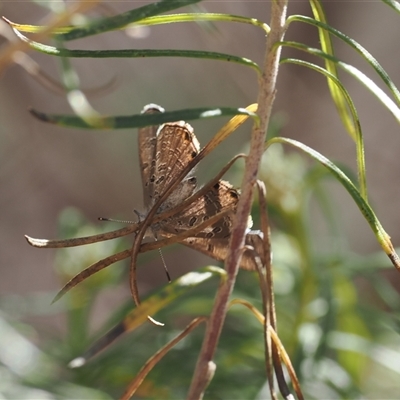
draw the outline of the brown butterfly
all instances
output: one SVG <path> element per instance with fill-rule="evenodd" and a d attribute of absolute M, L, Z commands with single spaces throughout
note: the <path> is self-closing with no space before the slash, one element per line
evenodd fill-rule
<path fill-rule="evenodd" d="M 169 210 L 176 209 L 175 213 L 166 218 L 152 224 L 145 234 L 156 239 L 161 238 L 170 238 L 178 234 L 194 228 L 222 212 L 221 218 L 190 237 L 183 239 L 181 243 L 220 261 L 224 261 L 228 254 L 229 242 L 233 220 L 240 194 L 228 182 L 220 180 L 188 204 L 183 204 L 182 208 L 177 207 L 197 191 L 197 180 L 192 170 L 175 188 L 172 192 L 161 204 L 157 211 L 156 216 Z M 198 154 L 200 150 L 200 146 L 191 126 L 183 121 L 162 124 L 160 127 L 153 126 L 139 129 L 139 154 L 144 196 L 144 203 L 148 211 L 157 202 L 168 187 Z M 246 236 L 246 244 L 251 246 L 262 255 L 262 237 L 258 231 L 249 231 Z M 255 270 L 256 266 L 253 250 L 245 250 L 241 260 L 240 267 L 247 270 Z M 165 112 L 162 108 L 154 104 L 150 104 L 144 108 L 143 113 L 152 113 Z"/>

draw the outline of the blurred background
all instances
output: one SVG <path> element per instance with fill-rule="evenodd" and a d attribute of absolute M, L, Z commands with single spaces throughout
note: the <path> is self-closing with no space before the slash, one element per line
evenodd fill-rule
<path fill-rule="evenodd" d="M 47 113 L 72 113 L 65 98 L 45 88 L 18 65 L 11 65 L 0 77 L 0 294 L 2 311 L 35 328 L 34 341 L 40 348 L 51 337 L 62 338 L 68 326 L 62 305 L 50 305 L 51 299 L 64 283 L 56 269 L 56 250 L 31 248 L 25 241 L 24 234 L 39 238 L 59 238 L 62 231 L 58 221 L 62 212 L 71 207 L 81 211 L 83 218 L 71 211 L 74 218 L 82 218 L 103 230 L 116 229 L 119 225 L 96 222 L 99 216 L 135 220 L 134 209 L 143 210 L 136 130 L 102 131 L 67 129 L 36 121 L 27 111 L 29 106 Z M 178 58 L 148 59 L 73 59 L 72 63 L 80 78 L 82 89 L 96 89 L 114 80 L 112 88 L 88 96 L 94 108 L 104 115 L 127 115 L 139 113 L 150 102 L 162 105 L 167 110 L 206 106 L 245 107 L 257 100 L 257 76 L 247 68 L 229 63 Z M 274 114 L 281 136 L 297 139 L 355 171 L 355 146 L 341 125 L 323 77 L 300 66 L 284 65 L 280 72 Z M 398 202 L 400 160 L 398 156 L 399 128 L 394 119 L 363 86 L 343 73 L 342 78 L 357 107 L 365 140 L 368 185 L 372 205 L 395 246 L 400 242 Z M 248 25 L 229 23 L 185 23 L 108 33 L 68 43 L 70 48 L 93 49 L 155 48 L 198 49 L 240 55 L 262 64 L 265 38 L 262 31 Z M 382 2 L 351 2 L 331 1 L 324 4 L 329 23 L 367 48 L 378 60 L 396 84 L 399 76 L 400 60 L 398 55 L 399 16 Z M 381 250 L 373 234 L 350 197 L 337 183 L 331 180 L 323 185 L 334 205 L 334 218 L 342 233 L 341 239 L 353 254 L 367 256 Z M 251 126 L 248 122 L 198 168 L 199 180 L 204 183 L 213 176 L 236 154 L 243 151 L 249 139 Z M 90 333 L 96 332 L 113 310 L 130 300 L 128 280 L 103 290 L 97 298 L 90 319 Z M 205 1 L 199 5 L 203 10 L 247 16 L 269 22 L 269 2 Z M 36 2 L 5 2 L 0 5 L 0 14 L 17 23 L 39 25 L 46 21 L 50 11 Z M 173 279 L 211 261 L 180 245 L 171 250 L 166 250 L 164 256 Z M 146 257 L 146 268 L 139 269 L 139 286 L 142 296 L 167 282 L 158 253 L 151 255 Z M 331 241 L 315 203 L 310 201 L 308 212 L 312 213 L 311 236 L 316 246 L 329 249 Z M 316 28 L 293 22 L 285 38 L 318 47 L 319 41 Z M 337 57 L 359 68 L 380 84 L 364 61 L 350 48 L 335 39 Z M 60 60 L 30 50 L 29 54 L 53 80 L 60 81 Z M 226 121 L 222 119 L 192 122 L 200 143 L 204 145 Z M 94 9 L 90 15 L 107 12 L 120 13 L 150 2 L 114 1 L 106 3 L 108 10 Z M 288 14 L 311 15 L 308 2 L 291 1 Z M 384 276 L 399 289 L 399 278 L 387 258 Z M 236 186 L 240 185 L 240 166 L 227 177 Z M 80 260 L 72 248 L 68 256 L 71 263 Z M 1 31 L 12 37 L 6 24 L 1 22 Z M 304 168 L 313 164 L 303 156 Z M 0 45 L 7 46 L 7 39 L 0 37 Z M 369 289 L 361 279 L 359 287 Z M 284 49 L 283 56 L 294 54 Z"/>

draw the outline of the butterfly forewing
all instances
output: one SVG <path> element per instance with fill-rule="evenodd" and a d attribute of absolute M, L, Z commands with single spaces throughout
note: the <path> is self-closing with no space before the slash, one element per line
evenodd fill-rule
<path fill-rule="evenodd" d="M 158 130 L 157 135 L 154 172 L 150 179 L 151 187 L 150 196 L 152 205 L 158 200 L 181 172 L 193 159 L 199 153 L 199 144 L 193 132 L 193 128 L 182 120 L 177 122 L 163 124 Z M 161 211 L 175 206 L 190 196 L 194 191 L 196 187 L 196 178 L 189 174 L 178 185 L 163 203 L 159 210 Z"/>

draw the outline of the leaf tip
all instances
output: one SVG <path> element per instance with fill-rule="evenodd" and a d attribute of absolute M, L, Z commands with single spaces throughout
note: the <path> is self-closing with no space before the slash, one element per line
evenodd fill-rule
<path fill-rule="evenodd" d="M 152 323 L 157 326 L 165 326 L 165 324 L 154 319 L 150 316 L 147 316 L 148 320 Z"/>
<path fill-rule="evenodd" d="M 398 254 L 394 251 L 392 251 L 388 256 L 391 261 L 396 269 L 400 272 L 400 258 Z"/>
<path fill-rule="evenodd" d="M 36 110 L 34 108 L 30 107 L 29 106 L 28 110 L 34 117 L 44 122 L 46 122 L 55 123 L 55 121 L 46 114 Z"/>
<path fill-rule="evenodd" d="M 32 238 L 27 235 L 24 235 L 25 238 L 27 242 L 31 245 L 32 245 Z"/>
<path fill-rule="evenodd" d="M 8 19 L 4 16 L 1 16 L 1 17 L 7 24 L 11 26 L 13 23 Z"/>
<path fill-rule="evenodd" d="M 59 291 L 56 295 L 51 302 L 51 305 L 58 301 L 64 294 L 65 293 L 63 289 Z"/>
<path fill-rule="evenodd" d="M 81 367 L 86 364 L 86 359 L 83 357 L 78 357 L 69 362 L 68 367 L 72 369 Z"/>

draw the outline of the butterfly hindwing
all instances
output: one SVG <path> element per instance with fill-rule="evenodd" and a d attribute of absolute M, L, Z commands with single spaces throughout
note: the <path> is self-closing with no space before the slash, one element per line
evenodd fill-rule
<path fill-rule="evenodd" d="M 176 234 L 195 227 L 201 224 L 211 217 L 212 217 L 223 211 L 231 210 L 228 214 L 223 216 L 219 220 L 196 235 L 198 238 L 210 239 L 215 237 L 220 238 L 229 238 L 233 216 L 236 210 L 237 203 L 239 196 L 238 192 L 227 182 L 223 181 L 219 181 L 211 187 L 209 191 L 196 199 L 190 204 L 182 210 L 174 215 L 163 223 L 159 223 L 164 234 Z"/>
<path fill-rule="evenodd" d="M 160 234 L 166 237 L 170 237 L 174 235 L 195 227 L 215 215 L 223 211 L 231 210 L 219 220 L 194 236 L 183 240 L 182 244 L 199 251 L 219 261 L 225 261 L 228 253 L 231 228 L 239 197 L 239 193 L 227 182 L 221 180 L 214 185 L 206 194 L 193 201 L 190 205 L 166 221 L 160 223 Z M 262 251 L 262 241 L 259 234 L 251 230 L 246 236 L 246 245 L 252 246 L 258 253 Z M 242 256 L 240 267 L 244 269 L 249 270 L 254 270 L 256 266 L 253 252 L 247 249 Z"/>
<path fill-rule="evenodd" d="M 182 244 L 201 252 L 219 261 L 224 262 L 228 256 L 229 246 L 229 238 L 222 239 L 218 238 L 214 238 L 207 241 L 201 238 L 195 237 L 190 237 L 183 240 Z M 246 235 L 245 244 L 252 247 L 255 250 L 245 250 L 241 258 L 240 267 L 246 270 L 252 271 L 256 269 L 256 255 L 260 257 L 263 265 L 264 265 L 263 249 L 263 243 L 262 234 L 257 231 L 249 231 Z"/>

